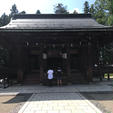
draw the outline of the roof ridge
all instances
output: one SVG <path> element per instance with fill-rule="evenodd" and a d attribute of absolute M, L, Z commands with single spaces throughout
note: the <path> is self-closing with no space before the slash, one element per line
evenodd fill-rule
<path fill-rule="evenodd" d="M 64 19 L 73 18 L 91 18 L 91 14 L 22 14 L 24 15 L 20 14 L 15 14 L 17 15 L 14 15 L 12 19 L 14 20 L 17 19 L 59 19 L 57 18 L 61 19 L 66 18 Z"/>

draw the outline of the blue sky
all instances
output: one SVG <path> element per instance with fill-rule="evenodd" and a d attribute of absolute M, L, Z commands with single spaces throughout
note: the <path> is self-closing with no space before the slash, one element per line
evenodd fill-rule
<path fill-rule="evenodd" d="M 16 4 L 19 11 L 21 11 L 25 10 L 27 14 L 28 13 L 29 14 L 36 13 L 36 11 L 38 8 L 41 12 L 42 13 L 54 13 L 53 7 L 58 3 L 62 3 L 68 7 L 66 8 L 70 11 L 68 12 L 73 12 L 75 8 L 79 13 L 82 13 L 83 11 L 83 5 L 86 0 L 0 0 L 0 15 L 4 13 L 5 12 L 7 14 L 11 13 L 10 12 L 10 10 L 12 6 L 15 3 Z M 96 1 L 94 0 L 87 0 L 89 3 L 90 4 L 94 3 Z"/>

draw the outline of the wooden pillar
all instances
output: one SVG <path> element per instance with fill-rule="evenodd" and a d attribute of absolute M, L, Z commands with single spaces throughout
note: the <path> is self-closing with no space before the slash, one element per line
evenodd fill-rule
<path fill-rule="evenodd" d="M 47 77 L 47 59 L 48 55 L 47 57 L 47 51 L 43 49 L 42 52 L 42 68 L 41 81 L 43 82 Z"/>
<path fill-rule="evenodd" d="M 87 58 L 88 60 L 87 55 L 87 48 L 86 44 L 84 45 L 81 41 L 80 44 L 81 42 L 80 49 L 80 70 L 85 81 L 87 81 L 87 72 L 86 74 L 87 68 Z"/>
<path fill-rule="evenodd" d="M 103 79 L 103 68 L 102 70 L 103 67 L 100 63 L 99 56 L 100 58 L 100 47 L 99 40 L 97 38 L 95 45 L 95 49 L 96 53 L 95 58 L 96 58 L 95 63 L 96 63 L 98 67 L 97 66 L 98 70 L 98 75 L 101 82 Z M 96 71 L 96 73 L 97 73 L 97 72 Z"/>
<path fill-rule="evenodd" d="M 88 42 L 88 45 L 87 50 L 88 48 L 87 57 L 87 63 L 88 61 L 87 66 L 87 80 L 88 82 L 92 82 L 93 78 L 92 68 L 93 66 L 93 55 L 92 51 L 93 53 L 91 42 Z"/>
<path fill-rule="evenodd" d="M 17 79 L 19 83 L 22 83 L 23 81 L 23 72 L 24 74 L 23 69 L 23 53 L 21 45 L 18 45 L 17 48 Z"/>
<path fill-rule="evenodd" d="M 70 63 L 70 44 L 67 44 L 67 57 L 66 61 L 67 73 L 69 79 L 71 76 Z M 71 81 L 70 80 L 70 82 L 71 82 Z"/>
<path fill-rule="evenodd" d="M 39 56 L 40 62 L 40 81 L 41 83 L 44 75 L 43 62 L 43 44 L 41 42 L 40 47 L 40 58 Z"/>
<path fill-rule="evenodd" d="M 110 80 L 110 73 L 108 73 L 108 80 Z"/>

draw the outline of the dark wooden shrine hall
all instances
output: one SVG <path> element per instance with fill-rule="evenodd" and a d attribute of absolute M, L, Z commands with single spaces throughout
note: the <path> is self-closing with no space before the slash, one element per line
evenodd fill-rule
<path fill-rule="evenodd" d="M 32 82 L 41 83 L 45 78 L 48 67 L 52 67 L 55 71 L 58 66 L 62 67 L 63 73 L 63 81 L 69 83 L 83 83 L 92 81 L 93 76 L 92 71 L 94 65 L 99 63 L 98 56 L 99 52 L 99 48 L 113 41 L 112 37 L 113 35 L 113 27 L 101 25 L 96 22 L 91 16 L 90 14 L 43 14 L 37 15 L 31 14 L 28 14 L 24 15 L 16 15 L 14 16 L 9 24 L 0 28 L 0 46 L 1 46 L 8 49 L 9 55 L 9 59 L 10 59 L 8 64 L 9 74 L 8 76 L 12 76 L 16 78 L 17 78 L 18 82 L 23 82 L 23 83 L 27 82 L 32 83 Z"/>

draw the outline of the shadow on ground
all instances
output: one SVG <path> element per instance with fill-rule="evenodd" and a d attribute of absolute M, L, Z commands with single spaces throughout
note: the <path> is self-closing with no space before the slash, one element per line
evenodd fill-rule
<path fill-rule="evenodd" d="M 105 100 L 103 101 L 107 100 L 105 101 L 109 100 L 112 100 L 113 102 L 113 92 L 82 92 L 81 94 L 87 98 L 91 100 Z"/>
<path fill-rule="evenodd" d="M 16 103 L 25 102 L 30 98 L 32 94 L 16 94 L 18 95 L 14 96 L 15 97 L 3 103 L 4 104 Z M 5 96 L 4 95 L 4 97 L 5 97 Z"/>

